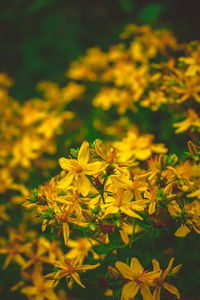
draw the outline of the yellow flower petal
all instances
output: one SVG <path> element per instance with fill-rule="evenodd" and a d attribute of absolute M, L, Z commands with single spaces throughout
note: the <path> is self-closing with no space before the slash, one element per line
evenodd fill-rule
<path fill-rule="evenodd" d="M 61 158 L 59 159 L 59 163 L 61 167 L 61 168 L 67 171 L 69 171 L 71 168 L 71 159 Z"/>
<path fill-rule="evenodd" d="M 153 293 L 153 299 L 156 300 L 160 300 L 161 288 L 162 287 L 156 287 Z"/>
<path fill-rule="evenodd" d="M 96 268 L 100 266 L 100 263 L 98 263 L 94 265 L 89 265 L 87 264 L 76 267 L 76 270 L 91 270 Z"/>
<path fill-rule="evenodd" d="M 76 175 L 76 180 L 78 187 L 79 190 L 81 194 L 85 197 L 87 196 L 90 190 L 90 182 L 89 180 L 84 174 L 80 173 Z"/>
<path fill-rule="evenodd" d="M 98 156 L 99 156 L 103 159 L 106 160 L 106 157 L 102 150 L 101 145 L 101 141 L 98 139 L 96 139 L 95 142 L 95 150 Z"/>
<path fill-rule="evenodd" d="M 27 295 L 36 295 L 38 292 L 36 288 L 37 287 L 26 287 L 22 288 L 21 292 Z"/>
<path fill-rule="evenodd" d="M 127 300 L 132 299 L 134 299 L 135 295 L 137 294 L 140 287 L 136 282 L 131 281 L 124 285 L 122 291 L 122 295 L 121 299 Z"/>
<path fill-rule="evenodd" d="M 160 271 L 160 266 L 159 262 L 155 259 L 153 259 L 152 262 L 154 271 Z"/>
<path fill-rule="evenodd" d="M 156 205 L 156 202 L 151 202 L 149 206 L 148 212 L 150 216 L 152 214 L 155 212 Z"/>
<path fill-rule="evenodd" d="M 117 261 L 115 264 L 116 267 L 120 272 L 123 276 L 124 278 L 128 279 L 133 280 L 133 275 L 134 275 L 130 267 L 124 263 L 120 261 Z"/>
<path fill-rule="evenodd" d="M 100 162 L 99 161 L 92 163 L 88 164 L 85 166 L 84 167 L 84 173 L 87 175 L 95 175 L 101 172 L 106 168 L 107 164 L 104 162 Z"/>
<path fill-rule="evenodd" d="M 68 223 L 64 222 L 63 225 L 63 232 L 65 245 L 69 244 L 68 243 L 70 231 L 69 232 L 69 227 Z"/>
<path fill-rule="evenodd" d="M 136 276 L 140 274 L 144 271 L 144 269 L 138 260 L 138 259 L 133 257 L 131 260 L 131 269 L 134 274 L 134 277 L 136 274 Z"/>
<path fill-rule="evenodd" d="M 143 218 L 139 215 L 130 209 L 122 207 L 120 207 L 120 210 L 129 216 L 134 217 L 132 218 L 137 218 L 141 220 L 143 220 Z"/>
<path fill-rule="evenodd" d="M 164 282 L 163 285 L 163 287 L 169 291 L 171 293 L 175 295 L 176 295 L 177 299 L 180 299 L 180 295 L 177 288 L 174 286 L 166 282 Z"/>
<path fill-rule="evenodd" d="M 59 186 L 59 188 L 63 189 L 69 187 L 72 182 L 75 176 L 75 173 L 74 172 L 70 172 L 62 179 L 61 179 L 58 186 Z"/>
<path fill-rule="evenodd" d="M 119 208 L 115 206 L 109 206 L 106 210 L 104 215 L 106 215 L 106 216 L 110 214 L 116 214 L 119 210 Z"/>
<path fill-rule="evenodd" d="M 175 236 L 180 237 L 185 237 L 190 231 L 190 230 L 186 225 L 182 224 L 175 233 Z"/>
<path fill-rule="evenodd" d="M 89 160 L 90 153 L 89 152 L 89 143 L 86 141 L 84 141 L 81 146 L 78 154 L 78 161 L 81 165 L 83 164 L 87 164 Z"/>
<path fill-rule="evenodd" d="M 140 291 L 142 296 L 143 296 L 143 300 L 154 300 L 152 295 L 148 287 L 142 286 Z"/>
<path fill-rule="evenodd" d="M 76 272 L 75 273 L 71 273 L 72 278 L 82 287 L 85 288 L 85 286 L 81 283 L 79 274 Z"/>
<path fill-rule="evenodd" d="M 171 258 L 171 259 L 168 266 L 165 270 L 162 275 L 162 277 L 164 280 L 170 271 L 172 267 L 174 260 L 174 258 Z"/>
<path fill-rule="evenodd" d="M 135 157 L 140 160 L 145 160 L 149 157 L 151 156 L 151 150 L 149 149 L 140 149 L 135 153 Z"/>

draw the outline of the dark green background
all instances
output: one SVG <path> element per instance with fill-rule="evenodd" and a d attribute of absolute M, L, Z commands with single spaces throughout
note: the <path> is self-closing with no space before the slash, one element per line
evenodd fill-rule
<path fill-rule="evenodd" d="M 127 23 L 147 24 L 152 24 L 155 28 L 164 27 L 171 28 L 180 41 L 188 41 L 199 38 L 200 20 L 199 16 L 198 1 L 194 0 L 189 1 L 185 0 L 163 0 L 161 1 L 137 0 L 30 0 L 11 0 L 7 1 L 1 1 L 0 18 L 0 71 L 6 72 L 15 79 L 16 84 L 12 89 L 12 95 L 22 101 L 37 95 L 35 88 L 36 84 L 42 80 L 50 80 L 65 84 L 65 72 L 68 66 L 69 62 L 75 59 L 82 54 L 89 47 L 98 45 L 106 49 L 109 45 L 118 41 L 118 35 Z"/>

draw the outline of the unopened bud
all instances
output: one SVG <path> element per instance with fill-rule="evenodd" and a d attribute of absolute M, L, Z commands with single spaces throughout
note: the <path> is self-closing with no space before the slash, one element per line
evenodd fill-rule
<path fill-rule="evenodd" d="M 180 270 L 182 266 L 182 264 L 180 264 L 178 265 L 172 269 L 171 274 L 177 274 Z"/>
<path fill-rule="evenodd" d="M 96 224 L 90 224 L 89 228 L 90 226 L 90 230 L 95 231 L 96 229 Z"/>
<path fill-rule="evenodd" d="M 192 141 L 188 141 L 187 145 L 188 145 L 189 152 L 194 156 L 196 155 L 197 151 L 197 145 L 195 145 Z"/>
<path fill-rule="evenodd" d="M 164 154 L 160 154 L 158 160 L 158 166 L 161 170 L 165 169 L 165 155 Z"/>
<path fill-rule="evenodd" d="M 116 220 L 115 223 L 115 224 L 118 229 L 121 225 L 121 224 L 120 220 Z"/>
<path fill-rule="evenodd" d="M 110 276 L 114 279 L 116 279 L 120 277 L 120 275 L 118 271 L 113 267 L 112 266 L 108 266 L 108 271 Z"/>

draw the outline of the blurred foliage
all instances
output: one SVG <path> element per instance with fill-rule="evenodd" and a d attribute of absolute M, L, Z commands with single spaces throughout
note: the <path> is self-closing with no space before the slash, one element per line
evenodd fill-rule
<path fill-rule="evenodd" d="M 19 99 L 24 100 L 38 94 L 35 90 L 36 84 L 42 80 L 51 80 L 62 83 L 64 82 L 64 74 L 69 62 L 81 55 L 89 47 L 97 45 L 106 49 L 111 44 L 116 42 L 118 35 L 126 23 L 132 23 L 143 24 L 148 23 L 158 27 L 168 27 L 182 40 L 198 39 L 200 22 L 198 16 L 197 3 L 193 0 L 188 4 L 188 1 L 174 0 L 153 1 L 140 0 L 104 0 L 100 1 L 96 0 L 36 0 L 11 0 L 1 2 L 0 21 L 1 30 L 0 37 L 1 42 L 0 51 L 0 67 L 1 71 L 6 72 L 17 81 L 12 90 L 12 94 Z"/>

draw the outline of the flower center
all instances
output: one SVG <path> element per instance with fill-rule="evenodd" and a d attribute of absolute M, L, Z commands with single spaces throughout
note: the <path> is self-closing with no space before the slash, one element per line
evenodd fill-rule
<path fill-rule="evenodd" d="M 76 162 L 74 162 L 74 166 L 72 167 L 74 167 L 74 171 L 77 173 L 81 173 L 83 170 L 83 168 Z"/>

